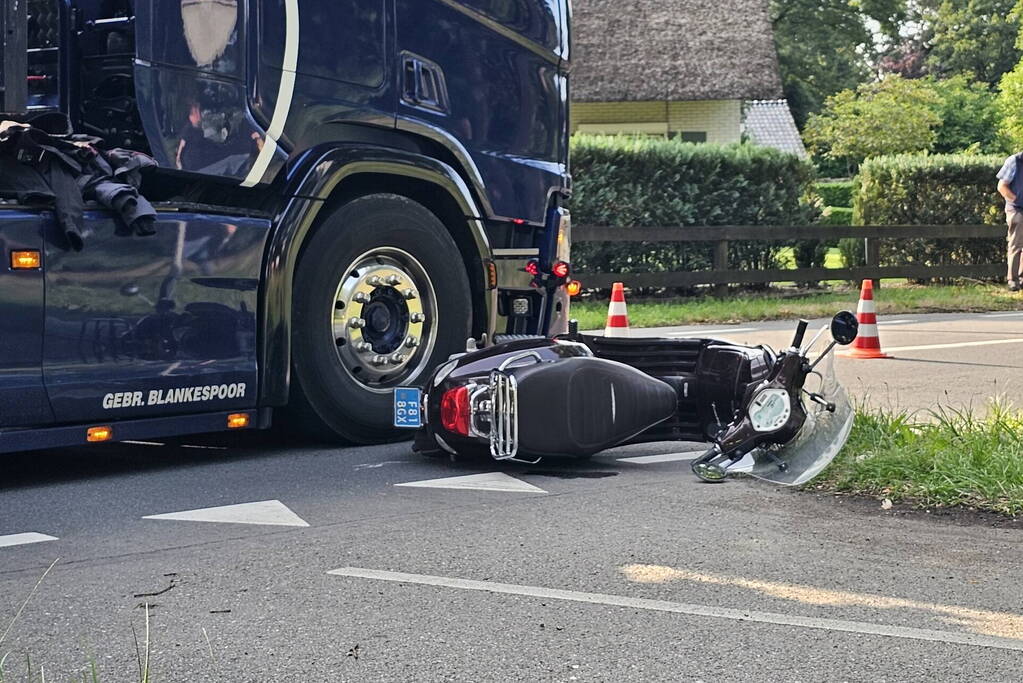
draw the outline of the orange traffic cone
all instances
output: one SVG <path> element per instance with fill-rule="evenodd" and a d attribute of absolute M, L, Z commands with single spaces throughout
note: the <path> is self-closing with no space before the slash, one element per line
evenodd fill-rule
<path fill-rule="evenodd" d="M 613 284 L 611 300 L 609 306 L 607 321 L 605 331 L 605 337 L 625 338 L 630 336 L 627 308 L 624 295 L 624 285 L 620 281 Z"/>
<path fill-rule="evenodd" d="M 853 345 L 847 350 L 839 352 L 840 356 L 857 359 L 884 359 L 893 357 L 882 352 L 878 332 L 876 311 L 873 293 L 873 281 L 868 279 L 863 281 L 861 295 L 858 307 L 859 333 Z"/>

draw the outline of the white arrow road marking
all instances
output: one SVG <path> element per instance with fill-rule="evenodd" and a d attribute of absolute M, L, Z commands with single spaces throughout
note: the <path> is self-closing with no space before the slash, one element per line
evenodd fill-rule
<path fill-rule="evenodd" d="M 6 547 L 36 543 L 41 542 L 58 540 L 56 537 L 34 532 L 22 533 L 0 536 L 0 547 Z"/>
<path fill-rule="evenodd" d="M 653 464 L 670 462 L 689 461 L 699 458 L 706 451 L 692 451 L 694 452 L 673 453 L 645 456 L 618 458 L 618 462 L 624 462 L 636 464 Z"/>
<path fill-rule="evenodd" d="M 672 613 L 698 617 L 788 626 L 800 628 L 889 637 L 1018 651 L 1023 651 L 1023 641 L 1012 638 L 918 628 L 894 626 L 867 622 L 728 608 L 715 606 L 550 588 L 378 570 L 347 567 L 328 571 L 329 575 L 472 591 L 568 601 L 572 602 Z"/>
<path fill-rule="evenodd" d="M 396 484 L 399 487 L 414 487 L 504 492 L 535 493 L 547 493 L 545 490 L 500 472 L 489 473 L 428 480 Z"/>
<path fill-rule="evenodd" d="M 310 525 L 278 500 L 263 501 L 214 507 L 178 512 L 144 516 L 143 519 L 207 522 L 285 526 L 306 527 Z"/>

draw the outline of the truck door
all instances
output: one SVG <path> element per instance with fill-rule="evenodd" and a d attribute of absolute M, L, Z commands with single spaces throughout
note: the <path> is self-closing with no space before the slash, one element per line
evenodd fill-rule
<path fill-rule="evenodd" d="M 564 79 L 560 73 L 564 39 L 559 0 L 396 0 L 397 48 L 403 60 L 399 68 L 401 98 L 398 105 L 398 128 L 447 131 L 467 150 L 486 182 L 495 216 L 521 217 L 543 225 L 550 187 L 562 186 L 566 170 L 562 153 L 564 133 L 562 100 L 567 96 Z"/>
<path fill-rule="evenodd" d="M 13 210 L 0 210 L 0 249 L 3 261 L 0 265 L 0 427 L 24 427 L 46 424 L 53 418 L 45 393 L 41 369 L 43 341 L 44 282 L 42 269 L 31 260 L 42 256 L 42 221 L 38 214 Z"/>
<path fill-rule="evenodd" d="M 185 213 L 161 213 L 156 235 L 144 237 L 128 234 L 107 212 L 87 211 L 83 250 L 67 250 L 53 244 L 46 244 L 46 309 L 43 375 L 55 416 L 59 422 L 109 421 L 132 418 L 250 408 L 255 405 L 257 388 L 255 327 L 259 273 L 269 220 Z"/>

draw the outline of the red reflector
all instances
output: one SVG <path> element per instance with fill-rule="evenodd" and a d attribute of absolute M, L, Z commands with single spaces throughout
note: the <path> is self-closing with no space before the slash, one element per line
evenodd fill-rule
<path fill-rule="evenodd" d="M 559 278 L 567 278 L 569 274 L 570 270 L 569 264 L 563 261 L 559 261 L 553 265 L 551 273 L 556 277 Z"/>
<path fill-rule="evenodd" d="M 449 432 L 465 436 L 469 436 L 469 423 L 470 417 L 469 394 L 468 388 L 463 386 L 445 392 L 441 404 L 441 421 L 444 428 Z"/>
<path fill-rule="evenodd" d="M 539 262 L 534 259 L 528 262 L 525 267 L 525 271 L 534 277 L 539 275 Z"/>
<path fill-rule="evenodd" d="M 526 219 L 516 218 L 511 221 L 516 225 L 523 225 L 526 223 Z"/>

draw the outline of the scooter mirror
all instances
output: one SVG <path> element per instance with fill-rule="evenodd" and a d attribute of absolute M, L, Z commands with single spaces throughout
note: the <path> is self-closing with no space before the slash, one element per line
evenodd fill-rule
<path fill-rule="evenodd" d="M 831 331 L 833 338 L 837 344 L 845 346 L 851 344 L 858 337 L 859 322 L 855 314 L 848 311 L 843 311 L 835 315 L 831 324 Z"/>

